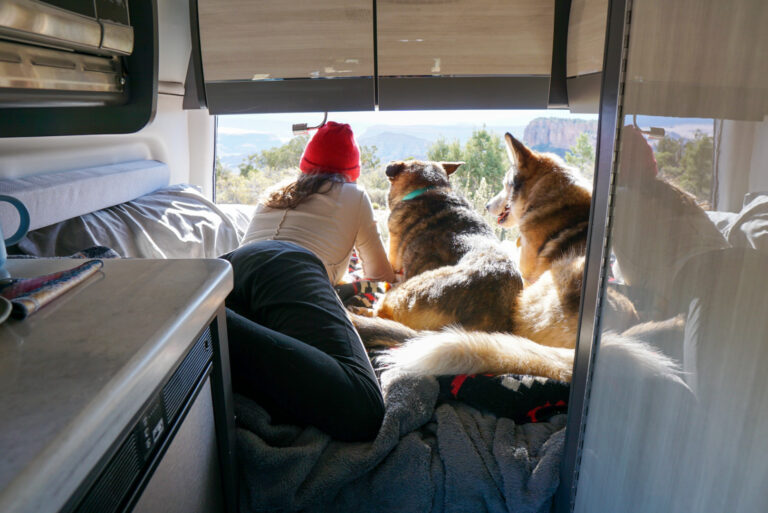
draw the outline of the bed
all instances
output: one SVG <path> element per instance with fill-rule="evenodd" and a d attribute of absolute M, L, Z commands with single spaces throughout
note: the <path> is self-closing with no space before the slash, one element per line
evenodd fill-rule
<path fill-rule="evenodd" d="M 381 374 L 387 409 L 383 427 L 375 440 L 368 443 L 340 443 L 314 428 L 273 424 L 267 413 L 251 400 L 235 395 L 241 511 L 371 511 L 404 512 L 481 511 L 548 512 L 558 484 L 569 390 L 568 384 L 527 376 L 449 376 L 419 378 Z M 253 207 L 217 205 L 207 200 L 192 185 L 168 185 L 168 168 L 155 161 L 137 161 L 19 179 L 0 180 L 0 193 L 17 196 L 29 207 L 32 220 L 30 233 L 8 253 L 28 257 L 64 257 L 94 246 L 109 248 L 121 258 L 214 258 L 237 247 L 248 224 Z M 376 301 L 377 284 L 359 281 L 339 290 L 345 301 Z M 7 211 L 0 210 L 3 225 L 14 223 Z"/>

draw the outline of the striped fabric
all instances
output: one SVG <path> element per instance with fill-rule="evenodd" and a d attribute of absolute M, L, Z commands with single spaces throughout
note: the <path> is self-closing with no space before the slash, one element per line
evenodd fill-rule
<path fill-rule="evenodd" d="M 100 270 L 104 263 L 100 260 L 91 260 L 71 269 L 33 278 L 17 278 L 6 284 L 0 286 L 0 295 L 11 301 L 13 309 L 11 315 L 15 319 L 24 319 L 85 280 Z"/>

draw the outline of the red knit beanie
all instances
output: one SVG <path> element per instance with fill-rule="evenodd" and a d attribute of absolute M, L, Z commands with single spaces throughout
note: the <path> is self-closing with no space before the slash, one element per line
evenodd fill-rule
<path fill-rule="evenodd" d="M 360 153 L 350 125 L 329 121 L 319 128 L 307 145 L 302 156 L 299 168 L 305 173 L 337 173 L 345 175 L 350 182 L 356 181 L 360 173 Z"/>

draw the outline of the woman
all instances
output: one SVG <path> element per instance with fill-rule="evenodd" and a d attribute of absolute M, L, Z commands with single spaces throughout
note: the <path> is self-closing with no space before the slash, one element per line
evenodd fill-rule
<path fill-rule="evenodd" d="M 332 284 L 337 284 L 347 270 L 353 247 L 357 250 L 366 279 L 393 282 L 395 277 L 379 235 L 370 200 L 364 190 L 355 183 L 360 173 L 360 159 L 359 152 L 350 125 L 329 122 L 321 127 L 306 147 L 300 162 L 301 175 L 294 181 L 271 190 L 258 206 L 243 240 L 243 245 L 260 240 L 281 240 L 293 242 L 311 251 L 323 262 Z"/>
<path fill-rule="evenodd" d="M 321 127 L 306 147 L 300 163 L 302 174 L 297 180 L 270 192 L 256 212 L 240 248 L 223 257 L 233 265 L 234 289 L 227 299 L 227 323 L 234 390 L 259 402 L 274 418 L 281 421 L 314 425 L 336 439 L 347 441 L 369 440 L 375 437 L 383 419 L 384 407 L 380 388 L 359 337 L 332 287 L 346 270 L 353 247 L 358 251 L 366 276 L 372 279 L 394 281 L 394 275 L 377 231 L 370 202 L 365 192 L 354 183 L 359 175 L 359 152 L 349 125 L 330 122 Z"/>

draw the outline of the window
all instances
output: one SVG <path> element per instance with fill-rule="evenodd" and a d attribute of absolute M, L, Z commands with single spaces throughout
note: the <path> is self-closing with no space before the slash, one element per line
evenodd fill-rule
<path fill-rule="evenodd" d="M 453 177 L 453 184 L 473 205 L 478 212 L 485 213 L 485 205 L 499 190 L 503 176 L 509 166 L 503 136 L 507 131 L 536 150 L 556 153 L 591 179 L 594 166 L 594 148 L 597 126 L 597 115 L 573 115 L 565 111 L 438 111 L 390 112 L 331 113 L 328 119 L 351 124 L 361 151 L 361 175 L 359 181 L 367 190 L 378 216 L 382 233 L 386 233 L 387 199 L 388 182 L 384 173 L 385 164 L 391 160 L 422 159 L 466 162 Z M 300 158 L 309 135 L 293 136 L 291 128 L 293 123 L 321 121 L 322 115 L 316 114 L 299 114 L 218 116 L 217 121 L 216 202 L 254 204 L 266 189 L 296 175 Z M 503 240 L 517 236 L 497 227 L 497 233 Z M 496 220 L 487 215 L 489 223 L 496 226 Z"/>

